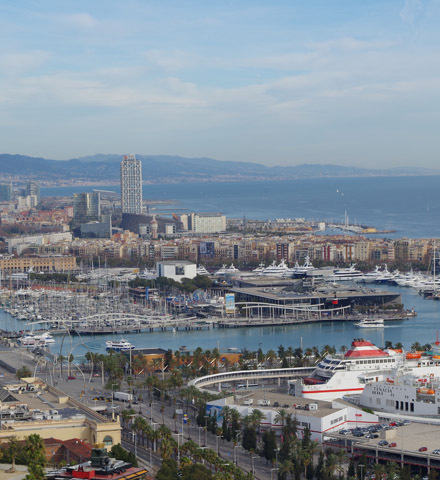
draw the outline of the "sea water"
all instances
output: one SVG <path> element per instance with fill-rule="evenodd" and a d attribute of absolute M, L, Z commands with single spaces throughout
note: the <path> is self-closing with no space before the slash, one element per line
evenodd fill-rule
<path fill-rule="evenodd" d="M 346 211 L 351 224 L 359 224 L 373 226 L 382 230 L 396 230 L 395 234 L 387 234 L 388 239 L 405 236 L 411 238 L 440 237 L 440 197 L 438 193 L 439 176 L 404 176 L 396 177 L 323 178 L 298 180 L 188 183 L 143 185 L 143 200 L 164 200 L 172 203 L 157 207 L 161 210 L 166 210 L 170 213 L 199 212 L 220 212 L 231 218 L 268 219 L 272 218 L 304 218 L 308 220 L 333 221 L 344 222 Z M 92 191 L 94 187 L 57 187 L 41 189 L 41 196 L 70 196 L 74 193 Z M 119 186 L 98 187 L 120 193 Z"/>

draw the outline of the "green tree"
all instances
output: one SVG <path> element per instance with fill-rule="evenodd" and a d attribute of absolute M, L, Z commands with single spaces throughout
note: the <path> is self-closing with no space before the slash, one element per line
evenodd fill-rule
<path fill-rule="evenodd" d="M 164 458 L 161 467 L 155 476 L 156 480 L 179 480 L 180 477 L 179 474 L 177 463 L 174 459 L 168 458 Z"/>
<path fill-rule="evenodd" d="M 37 434 L 33 434 L 26 438 L 25 448 L 26 456 L 28 463 L 28 473 L 25 478 L 25 480 L 44 480 L 45 476 L 44 467 L 46 462 L 45 457 L 45 452 L 43 439 Z"/>
<path fill-rule="evenodd" d="M 181 471 L 181 480 L 214 480 L 214 476 L 204 465 L 198 464 L 188 465 L 183 467 Z"/>
<path fill-rule="evenodd" d="M 22 446 L 20 442 L 15 438 L 11 438 L 9 442 L 7 443 L 5 451 L 11 463 L 11 466 L 8 472 L 12 473 L 16 471 L 15 465 L 16 459 L 20 452 L 22 448 Z"/>
<path fill-rule="evenodd" d="M 25 366 L 23 366 L 17 370 L 15 376 L 19 379 L 29 377 L 33 376 L 32 375 L 32 373 L 29 367 Z"/>
<path fill-rule="evenodd" d="M 268 462 L 272 462 L 276 457 L 277 445 L 275 432 L 271 429 L 269 429 L 264 432 L 262 439 L 263 441 L 263 454 L 267 461 Z"/>

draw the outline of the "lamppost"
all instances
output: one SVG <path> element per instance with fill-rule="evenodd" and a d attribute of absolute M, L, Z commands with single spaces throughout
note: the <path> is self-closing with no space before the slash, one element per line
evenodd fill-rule
<path fill-rule="evenodd" d="M 210 417 L 206 415 L 204 416 L 205 420 L 205 433 L 204 446 L 208 445 L 207 444 L 207 419 Z"/>
<path fill-rule="evenodd" d="M 172 433 L 172 435 L 176 435 L 177 436 L 177 440 L 178 452 L 177 463 L 180 464 L 180 443 L 179 438 L 184 434 L 180 433 Z"/>
<path fill-rule="evenodd" d="M 251 456 L 251 470 L 253 475 L 255 474 L 254 463 L 254 459 L 260 458 L 257 456 Z"/>
<path fill-rule="evenodd" d="M 240 448 L 240 445 L 234 445 L 234 462 L 237 466 L 238 464 L 238 457 L 237 450 L 235 449 Z"/>
<path fill-rule="evenodd" d="M 155 453 L 156 451 L 156 439 L 154 435 L 153 444 L 153 449 Z M 151 425 L 153 428 L 153 432 L 155 432 L 155 428 L 158 423 L 156 422 L 152 422 Z"/>
<path fill-rule="evenodd" d="M 137 433 L 133 432 L 131 432 L 134 443 L 134 453 L 136 458 L 137 456 L 137 445 L 136 441 L 137 437 Z"/>
<path fill-rule="evenodd" d="M 360 464 L 358 465 L 361 471 L 360 476 L 360 480 L 363 480 L 363 471 L 364 465 L 362 464 Z"/>
<path fill-rule="evenodd" d="M 279 471 L 279 468 L 274 468 L 272 469 L 271 470 L 271 480 L 274 480 L 273 473 Z"/>
<path fill-rule="evenodd" d="M 151 402 L 150 405 L 150 422 L 153 423 L 153 406 L 158 404 L 156 403 L 158 402 Z"/>
<path fill-rule="evenodd" d="M 198 434 L 198 443 L 200 447 L 201 445 L 201 430 L 205 429 L 203 428 L 205 427 L 199 426 L 198 429 L 199 429 Z"/>

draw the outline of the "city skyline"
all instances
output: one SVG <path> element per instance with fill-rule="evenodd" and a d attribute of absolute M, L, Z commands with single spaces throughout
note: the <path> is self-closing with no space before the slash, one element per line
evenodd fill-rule
<path fill-rule="evenodd" d="M 18 3 L 7 0 L 0 7 L 2 22 L 2 93 L 0 100 L 3 109 L 1 135 L 2 151 L 63 160 L 103 152 L 137 151 L 158 154 L 287 165 L 318 163 L 386 168 L 400 166 L 437 167 L 436 125 L 439 119 L 438 21 L 440 14 L 440 0 L 395 0 L 363 2 L 340 0 L 305 2 L 281 0 L 275 2 L 243 1 L 226 5 L 199 1 L 171 2 L 77 2 L 73 5 L 45 0 L 37 6 L 28 1 Z"/>

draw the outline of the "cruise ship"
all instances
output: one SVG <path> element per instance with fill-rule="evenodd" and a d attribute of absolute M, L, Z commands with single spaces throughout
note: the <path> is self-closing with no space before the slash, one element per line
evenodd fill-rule
<path fill-rule="evenodd" d="M 403 367 L 423 373 L 423 369 L 432 365 L 433 361 L 429 357 L 425 358 L 419 353 L 405 353 L 391 349 L 383 350 L 366 340 L 362 339 L 356 339 L 352 342 L 351 349 L 344 354 L 338 354 L 328 355 L 319 362 L 311 376 L 304 378 L 289 381 L 289 393 L 296 396 L 312 399 L 332 400 L 347 395 L 359 394 L 365 389 L 365 374 L 368 374 L 370 379 L 379 381 L 382 374 L 388 375 L 398 367 Z"/>

